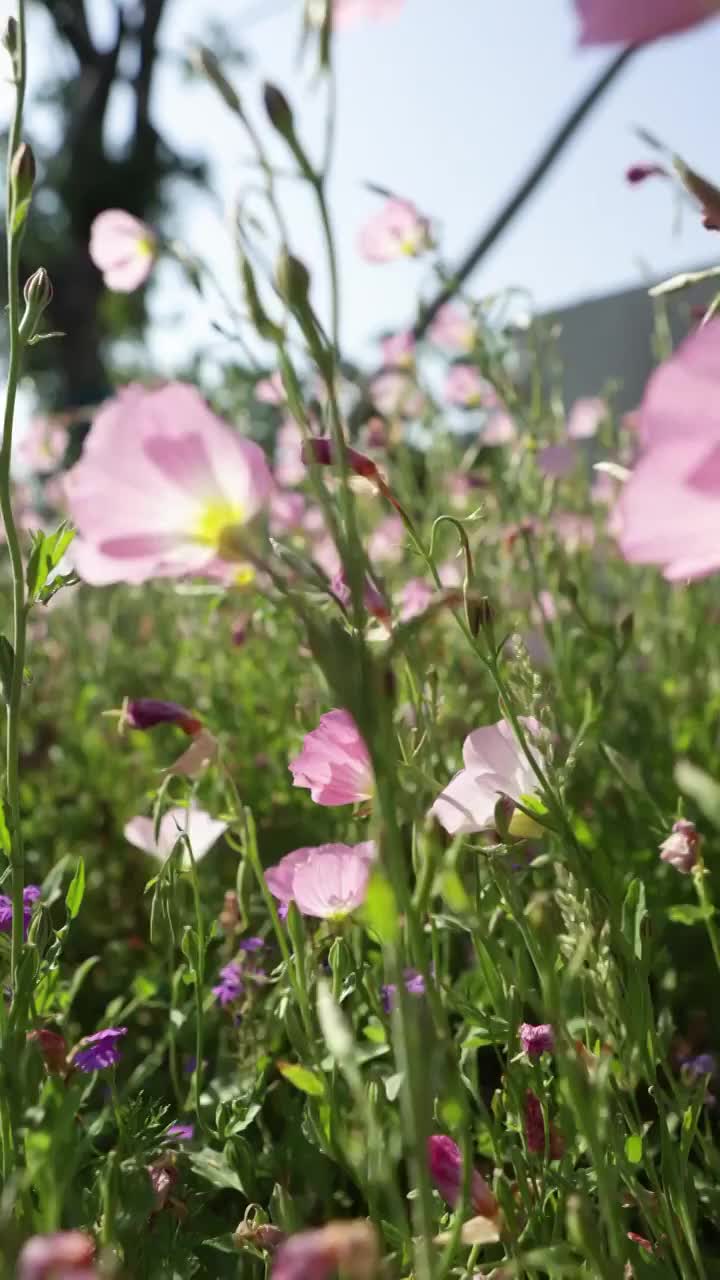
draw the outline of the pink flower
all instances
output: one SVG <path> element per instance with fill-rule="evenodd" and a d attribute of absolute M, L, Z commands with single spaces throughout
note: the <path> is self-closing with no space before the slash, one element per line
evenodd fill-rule
<path fill-rule="evenodd" d="M 580 40 L 582 44 L 605 44 L 609 43 L 640 44 L 693 26 L 710 17 L 717 6 L 714 0 L 629 0 L 576 0 L 576 6 L 581 25 Z"/>
<path fill-rule="evenodd" d="M 375 263 L 386 263 L 406 256 L 411 257 L 419 256 L 432 245 L 429 220 L 422 216 L 410 201 L 396 197 L 388 199 L 381 209 L 371 217 L 361 230 L 358 237 L 358 250 L 366 260 Z"/>
<path fill-rule="evenodd" d="M 493 407 L 497 406 L 497 397 L 495 391 L 481 376 L 475 367 L 467 364 L 454 364 L 448 372 L 444 394 L 448 403 L 464 408 Z"/>
<path fill-rule="evenodd" d="M 306 506 L 304 495 L 298 492 L 285 491 L 278 489 L 273 492 L 270 498 L 269 509 L 269 524 L 270 532 L 275 536 L 285 534 L 301 528 Z"/>
<path fill-rule="evenodd" d="M 263 451 L 214 415 L 194 388 L 177 382 L 151 392 L 137 385 L 129 386 L 98 412 L 85 443 L 81 459 L 65 478 L 69 512 L 80 533 L 80 552 L 73 552 L 80 575 L 94 584 L 118 581 L 137 583 L 156 577 L 173 577 L 214 572 L 217 564 L 238 558 L 229 542 L 265 503 L 273 485 Z"/>
<path fill-rule="evenodd" d="M 466 738 L 463 747 L 464 768 L 454 777 L 429 810 L 451 836 L 493 830 L 496 825 L 495 809 L 500 799 L 519 800 L 522 796 L 534 793 L 537 787 L 537 778 L 520 747 L 508 722 L 503 719 L 496 724 L 477 729 Z M 531 739 L 541 730 L 538 721 L 531 717 L 520 717 L 524 730 Z"/>
<path fill-rule="evenodd" d="M 102 272 L 105 285 L 111 290 L 121 292 L 133 292 L 146 281 L 152 269 L 157 253 L 157 238 L 151 228 L 128 212 L 118 209 L 109 209 L 100 213 L 92 222 L 89 249 L 90 257 L 97 268 Z"/>
<path fill-rule="evenodd" d="M 428 1163 L 431 1177 L 442 1197 L 452 1209 L 456 1206 L 461 1196 L 463 1171 L 462 1155 L 458 1146 L 450 1137 L 443 1135 L 433 1135 L 428 1139 L 427 1146 Z M 476 1215 L 491 1218 L 495 1217 L 498 1211 L 498 1203 L 488 1184 L 476 1168 L 471 1173 L 470 1194 L 470 1206 Z"/>
<path fill-rule="evenodd" d="M 368 553 L 370 561 L 374 563 L 397 564 L 402 560 L 406 534 L 405 526 L 401 518 L 395 515 L 389 515 L 380 521 L 368 539 Z"/>
<path fill-rule="evenodd" d="M 509 443 L 517 437 L 517 430 L 514 420 L 505 410 L 500 409 L 492 413 L 482 429 L 479 439 L 479 444 L 483 446 L 495 446 Z"/>
<path fill-rule="evenodd" d="M 422 413 L 425 403 L 425 397 L 409 374 L 402 372 L 388 371 L 373 378 L 370 384 L 370 393 L 373 402 L 378 411 L 387 417 L 399 417 L 414 418 Z"/>
<path fill-rule="evenodd" d="M 384 624 L 388 624 L 391 619 L 391 615 L 388 603 L 380 590 L 370 576 L 366 575 L 363 590 L 363 603 L 368 613 Z M 352 597 L 350 587 L 342 567 L 331 577 L 330 588 L 332 592 L 346 609 L 350 607 Z"/>
<path fill-rule="evenodd" d="M 450 352 L 469 352 L 473 349 L 477 335 L 476 325 L 466 307 L 448 302 L 439 309 L 429 329 L 429 336 L 432 342 Z"/>
<path fill-rule="evenodd" d="M 586 439 L 594 436 L 603 420 L 607 415 L 607 407 L 605 401 L 597 397 L 579 398 L 574 404 L 569 415 L 567 423 L 567 434 L 570 439 Z"/>
<path fill-rule="evenodd" d="M 277 406 L 285 404 L 287 399 L 280 372 L 276 371 L 271 375 L 257 382 L 255 389 L 255 397 L 259 402 Z"/>
<path fill-rule="evenodd" d="M 660 845 L 660 859 L 684 874 L 690 874 L 697 863 L 700 838 L 694 823 L 684 819 L 680 819 L 673 824 L 671 833 Z"/>
<path fill-rule="evenodd" d="M 594 544 L 596 535 L 595 525 L 592 517 L 570 512 L 558 512 L 551 518 L 551 527 L 569 554 L 573 554 L 582 549 L 589 548 Z"/>
<path fill-rule="evenodd" d="M 294 901 L 302 914 L 320 918 L 339 919 L 350 913 L 362 904 L 365 898 L 375 847 L 372 840 L 353 846 L 336 843 L 298 849 L 287 855 L 277 865 L 265 871 L 265 880 L 271 892 L 283 905 Z"/>
<path fill-rule="evenodd" d="M 62 1231 L 45 1235 L 36 1235 L 27 1240 L 19 1253 L 16 1280 L 58 1280 L 72 1276 L 79 1280 L 93 1280 L 96 1274 L 93 1264 L 95 1248 L 92 1238 L 80 1231 Z"/>
<path fill-rule="evenodd" d="M 59 465 L 65 453 L 68 439 L 66 430 L 51 419 L 42 417 L 34 417 L 18 442 L 17 453 L 24 465 L 34 472 L 45 473 L 52 471 Z"/>
<path fill-rule="evenodd" d="M 643 447 L 640 459 L 623 488 L 614 514 L 621 551 L 627 561 L 659 565 L 669 580 L 701 578 L 720 569 L 720 320 L 715 320 L 691 335 L 651 377 L 640 409 L 639 432 Z"/>
<path fill-rule="evenodd" d="M 327 1280 L 331 1274 L 339 1270 L 349 1280 L 375 1280 L 380 1268 L 379 1246 L 376 1230 L 368 1220 L 330 1222 L 321 1228 L 295 1234 L 279 1245 L 273 1259 L 271 1280 Z"/>
<path fill-rule="evenodd" d="M 557 444 L 546 446 L 537 452 L 537 465 L 544 475 L 550 478 L 561 478 L 571 473 L 577 465 L 578 455 L 574 446 L 569 444 Z"/>
<path fill-rule="evenodd" d="M 414 361 L 416 343 L 413 333 L 408 331 L 390 335 L 382 340 L 382 356 L 384 365 L 397 368 L 412 368 Z"/>
<path fill-rule="evenodd" d="M 549 1024 L 540 1024 L 536 1025 L 524 1023 L 519 1027 L 519 1036 L 524 1053 L 533 1058 L 539 1057 L 545 1052 L 553 1053 L 555 1048 L 555 1036 L 553 1027 Z"/>
<path fill-rule="evenodd" d="M 194 806 L 188 808 L 174 807 L 167 810 L 160 821 L 157 842 L 154 833 L 154 823 L 150 817 L 137 816 L 128 821 L 123 829 L 127 841 L 150 855 L 163 861 L 170 855 L 181 836 L 187 835 L 195 861 L 203 859 L 227 828 L 227 823 L 212 819 L 207 812 Z M 185 849 L 185 860 L 189 865 L 189 858 Z"/>
<path fill-rule="evenodd" d="M 279 426 L 276 436 L 274 463 L 274 474 L 277 484 L 283 487 L 291 487 L 302 482 L 306 475 L 306 467 L 301 455 L 303 442 L 302 432 L 298 424 L 289 417 Z"/>
<path fill-rule="evenodd" d="M 381 20 L 397 16 L 404 6 L 405 0 L 333 0 L 333 23 L 336 28 L 343 28 L 365 20 Z"/>
<path fill-rule="evenodd" d="M 373 777 L 369 754 L 352 717 L 344 709 L 334 709 L 321 717 L 317 728 L 305 736 L 301 752 L 289 763 L 294 785 L 308 788 L 314 801 L 319 804 L 328 806 L 357 803 L 371 799 L 373 792 Z"/>
<path fill-rule="evenodd" d="M 412 618 L 424 612 L 432 599 L 434 593 L 432 588 L 426 580 L 421 578 L 412 578 L 404 586 L 400 594 L 400 621 L 408 621 Z"/>
<path fill-rule="evenodd" d="M 669 177 L 667 170 L 660 165 L 652 163 L 645 163 L 629 166 L 625 173 L 626 181 L 632 185 L 637 185 L 652 177 Z"/>

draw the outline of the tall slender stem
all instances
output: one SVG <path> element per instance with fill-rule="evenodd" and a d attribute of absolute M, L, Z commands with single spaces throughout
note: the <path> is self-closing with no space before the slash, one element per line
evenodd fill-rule
<path fill-rule="evenodd" d="M 17 225 L 12 164 L 21 142 L 22 123 L 26 84 L 26 55 L 25 0 L 18 0 L 16 35 L 16 46 L 13 52 L 13 66 L 16 97 L 8 144 L 6 207 L 9 353 L 7 382 L 0 454 L 0 505 L 12 569 L 12 638 L 14 657 L 7 708 L 5 798 L 8 811 L 8 824 L 11 835 L 11 893 L 12 897 L 11 970 L 14 1002 L 16 998 L 17 976 L 23 937 L 24 858 L 19 810 L 19 733 L 26 636 L 25 588 L 23 560 L 12 508 L 10 478 L 13 426 L 17 388 L 20 376 L 23 343 L 20 334 L 20 294 L 19 255 L 24 219 Z"/>

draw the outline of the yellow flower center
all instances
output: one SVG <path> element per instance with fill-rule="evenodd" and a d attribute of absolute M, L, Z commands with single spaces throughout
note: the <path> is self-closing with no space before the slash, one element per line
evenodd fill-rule
<path fill-rule="evenodd" d="M 154 258 L 156 253 L 156 244 L 155 239 L 147 235 L 138 238 L 136 247 L 139 254 L 152 258 Z"/>
<path fill-rule="evenodd" d="M 242 506 L 231 502 L 215 501 L 207 504 L 202 511 L 193 532 L 194 539 L 203 544 L 216 548 L 218 551 L 230 541 L 230 536 L 235 528 L 244 524 L 244 512 Z"/>

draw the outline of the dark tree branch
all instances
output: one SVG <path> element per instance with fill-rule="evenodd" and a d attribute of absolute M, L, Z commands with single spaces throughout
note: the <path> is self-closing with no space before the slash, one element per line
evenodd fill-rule
<path fill-rule="evenodd" d="M 84 3 L 84 0 L 39 0 L 52 19 L 58 31 L 68 42 L 82 65 L 90 65 L 98 59 L 99 55 L 91 39 Z"/>

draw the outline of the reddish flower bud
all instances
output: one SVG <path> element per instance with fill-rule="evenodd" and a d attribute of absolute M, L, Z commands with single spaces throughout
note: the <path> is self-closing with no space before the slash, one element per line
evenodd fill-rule
<path fill-rule="evenodd" d="M 27 1240 L 18 1257 L 16 1280 L 52 1280 L 50 1277 L 80 1275 L 85 1279 L 96 1274 L 91 1268 L 95 1255 L 94 1241 L 81 1231 L 61 1231 L 45 1235 L 36 1235 Z"/>
<path fill-rule="evenodd" d="M 195 717 L 185 708 L 174 702 L 151 698 L 127 699 L 124 708 L 123 722 L 131 729 L 145 731 L 163 723 L 175 724 L 189 736 L 195 736 L 202 728 L 202 722 Z"/>
<path fill-rule="evenodd" d="M 667 171 L 661 165 L 650 163 L 631 165 L 626 171 L 625 177 L 629 184 L 635 185 L 643 182 L 650 177 L 668 177 Z"/>
<path fill-rule="evenodd" d="M 428 1139 L 427 1150 L 429 1168 L 431 1177 L 441 1195 L 450 1207 L 455 1207 L 461 1197 L 463 1172 L 461 1152 L 456 1143 L 447 1135 L 433 1135 Z M 471 1174 L 470 1195 L 470 1205 L 476 1215 L 491 1218 L 498 1213 L 498 1203 L 489 1186 L 478 1170 L 473 1169 Z"/>
<path fill-rule="evenodd" d="M 319 465 L 332 465 L 335 460 L 336 454 L 334 443 L 329 437 L 316 437 L 303 443 L 302 450 L 302 459 L 306 464 L 313 460 Z M 380 477 L 376 463 L 369 457 L 360 453 L 351 447 L 347 447 L 345 452 L 348 468 L 354 473 L 367 479 L 377 482 Z"/>
<path fill-rule="evenodd" d="M 44 1028 L 27 1033 L 27 1042 L 35 1044 L 41 1054 L 47 1070 L 49 1074 L 64 1075 L 67 1070 L 67 1046 L 63 1036 L 58 1033 Z"/>
<path fill-rule="evenodd" d="M 545 1154 L 545 1125 L 540 1101 L 532 1090 L 527 1090 L 525 1097 L 524 1120 L 525 1136 L 528 1149 L 532 1154 Z M 550 1159 L 560 1159 L 564 1151 L 564 1140 L 551 1124 L 549 1138 L 549 1153 Z"/>
<path fill-rule="evenodd" d="M 660 846 L 660 859 L 684 874 L 688 874 L 696 867 L 700 837 L 693 822 L 682 818 L 673 824 L 671 833 Z"/>

